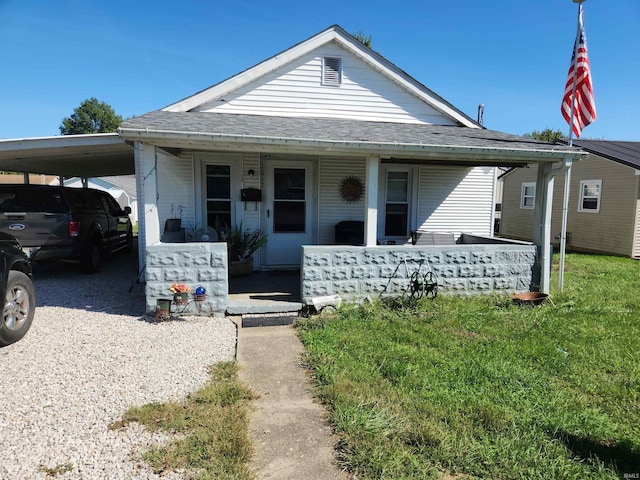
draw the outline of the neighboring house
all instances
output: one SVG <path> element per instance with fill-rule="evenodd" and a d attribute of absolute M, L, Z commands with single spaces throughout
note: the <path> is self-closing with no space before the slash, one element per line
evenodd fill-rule
<path fill-rule="evenodd" d="M 133 225 L 138 222 L 138 213 L 136 187 L 136 180 L 134 175 L 124 175 L 120 176 L 90 178 L 85 181 L 81 178 L 77 177 L 69 178 L 64 180 L 64 186 L 78 188 L 86 187 L 106 191 L 111 194 L 122 208 L 129 206 L 132 210 L 130 217 Z M 55 185 L 59 185 L 59 179 L 55 178 L 50 184 Z"/>
<path fill-rule="evenodd" d="M 9 184 L 14 183 L 21 184 L 25 183 L 25 178 L 24 174 L 0 173 L 0 183 Z M 28 174 L 28 183 L 46 185 L 58 178 L 52 175 L 36 174 Z"/>
<path fill-rule="evenodd" d="M 118 132 L 123 139 L 134 144 L 139 205 L 141 268 L 146 267 L 147 307 L 152 310 L 154 299 L 166 295 L 166 282 L 172 279 L 206 283 L 220 300 L 211 309 L 224 311 L 226 299 L 226 252 L 223 245 L 162 244 L 163 229 L 173 207 L 181 205 L 183 225 L 190 229 L 226 224 L 250 230 L 263 229 L 270 239 L 254 260 L 254 269 L 302 268 L 302 300 L 327 293 L 357 297 L 406 288 L 406 280 L 391 282 L 404 258 L 429 262 L 438 272 L 443 290 L 462 292 L 548 289 L 550 265 L 547 249 L 538 247 L 549 244 L 549 232 L 540 228 L 533 246 L 503 246 L 526 250 L 528 254 L 484 252 L 488 246 L 458 245 L 442 251 L 433 246 L 411 249 L 412 230 L 452 231 L 458 243 L 490 243 L 494 222 L 495 168 L 542 163 L 547 174 L 538 181 L 541 191 L 550 186 L 552 163 L 567 158 L 580 159 L 586 155 L 579 150 L 488 130 L 336 25 L 233 77 L 164 108 L 125 121 Z M 358 246 L 337 246 L 343 236 L 335 227 L 345 220 L 362 225 Z M 527 258 L 526 265 L 515 268 L 500 262 Z"/>
<path fill-rule="evenodd" d="M 632 142 L 597 140 L 574 140 L 572 144 L 590 153 L 586 159 L 573 163 L 570 175 L 570 191 L 567 214 L 567 250 L 603 253 L 640 258 L 640 142 Z M 515 168 L 503 176 L 504 187 L 500 236 L 530 241 L 533 233 L 537 167 L 533 164 L 530 168 Z M 553 234 L 553 243 L 558 244 L 562 226 L 563 194 L 565 181 L 563 173 L 555 178 L 551 229 Z"/>

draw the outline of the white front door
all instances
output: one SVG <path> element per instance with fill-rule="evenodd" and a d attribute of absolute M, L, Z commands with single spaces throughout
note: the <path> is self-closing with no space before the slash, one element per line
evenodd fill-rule
<path fill-rule="evenodd" d="M 268 267 L 295 267 L 301 264 L 301 246 L 313 243 L 312 219 L 313 215 L 313 172 L 311 162 L 301 161 L 280 161 L 274 160 L 267 163 L 266 186 L 266 227 L 268 235 L 266 262 Z"/>

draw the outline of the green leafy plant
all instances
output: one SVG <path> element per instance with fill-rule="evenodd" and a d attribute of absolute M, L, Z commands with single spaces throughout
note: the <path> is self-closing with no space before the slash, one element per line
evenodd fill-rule
<path fill-rule="evenodd" d="M 230 229 L 226 232 L 223 231 L 219 232 L 219 239 L 226 242 L 228 246 L 228 255 L 230 260 L 237 261 L 249 260 L 257 250 L 266 245 L 268 238 L 265 233 L 259 229 L 252 231 L 244 230 L 241 223 L 235 227 Z"/>

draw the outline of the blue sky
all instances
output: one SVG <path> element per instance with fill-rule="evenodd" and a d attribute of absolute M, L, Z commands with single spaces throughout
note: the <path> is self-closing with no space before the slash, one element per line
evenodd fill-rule
<path fill-rule="evenodd" d="M 559 109 L 575 37 L 578 6 L 570 0 L 460 0 L 456 1 L 404 0 L 245 1 L 217 0 L 150 1 L 134 0 L 0 0 L 0 139 L 58 135 L 60 122 L 87 98 L 94 97 L 109 104 L 124 118 L 159 109 L 246 69 L 337 23 L 350 33 L 363 32 L 372 36 L 373 48 L 410 75 L 475 119 L 479 103 L 485 104 L 484 123 L 487 128 L 517 134 L 550 128 L 569 132 Z M 598 119 L 582 131 L 582 138 L 640 141 L 640 124 L 637 113 L 640 106 L 640 0 L 588 0 L 583 4 L 586 31 Z"/>

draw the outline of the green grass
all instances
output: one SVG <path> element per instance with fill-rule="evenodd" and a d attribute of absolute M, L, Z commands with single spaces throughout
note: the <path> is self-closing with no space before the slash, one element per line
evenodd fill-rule
<path fill-rule="evenodd" d="M 506 297 L 484 296 L 467 298 L 439 295 L 434 301 L 423 299 L 417 303 L 394 301 L 345 308 L 335 315 L 321 315 L 299 323 L 299 332 L 306 349 L 306 360 L 317 384 L 317 395 L 329 408 L 331 421 L 340 438 L 339 453 L 342 461 L 358 478 L 385 479 L 434 478 L 549 479 L 613 479 L 640 472 L 640 262 L 622 258 L 567 254 L 564 293 L 552 291 L 551 301 L 539 307 L 515 307 Z"/>
<path fill-rule="evenodd" d="M 158 473 L 179 469 L 185 470 L 186 478 L 209 479 L 234 479 L 241 480 L 254 478 L 248 467 L 252 449 L 248 433 L 249 402 L 254 396 L 252 392 L 237 380 L 237 365 L 231 361 L 215 364 L 210 370 L 211 376 L 205 387 L 188 397 L 185 401 L 177 403 L 154 403 L 129 410 L 121 421 L 111 427 L 117 428 L 132 422 L 140 423 L 152 431 L 160 430 L 177 434 L 175 439 L 167 445 L 155 447 L 144 455 L 144 460 Z"/>

